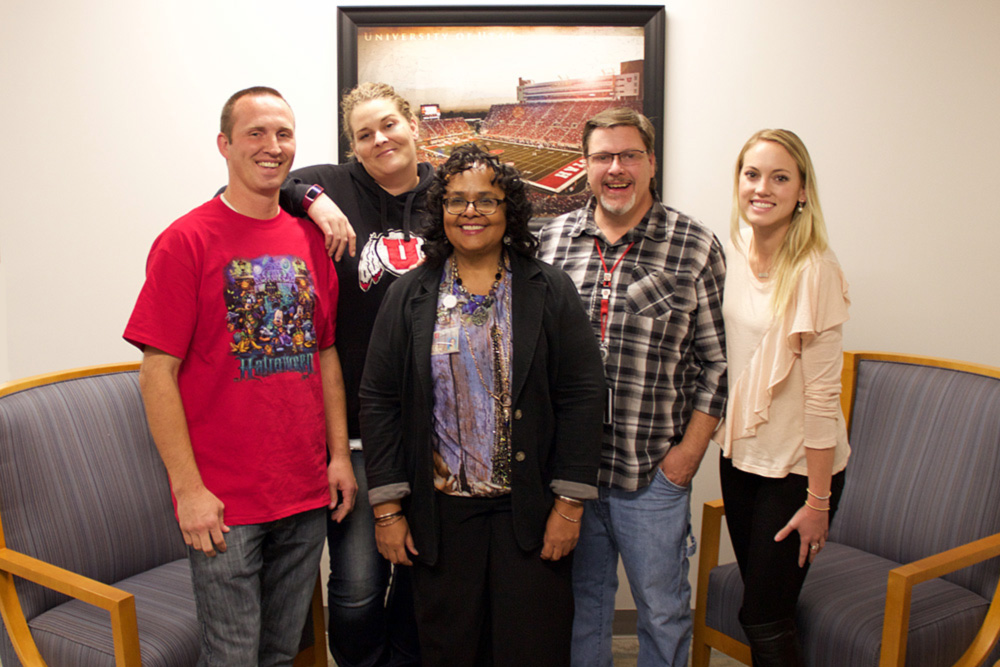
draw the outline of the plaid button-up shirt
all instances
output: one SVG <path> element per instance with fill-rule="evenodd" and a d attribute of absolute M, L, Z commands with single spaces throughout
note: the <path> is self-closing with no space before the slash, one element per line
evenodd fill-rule
<path fill-rule="evenodd" d="M 599 340 L 601 336 L 601 300 L 605 271 L 594 241 L 600 245 L 608 271 L 625 254 L 616 270 L 612 273 L 603 345 L 607 350 L 605 370 L 611 398 L 611 423 L 605 425 L 599 485 L 632 491 L 649 485 L 669 447 L 681 440 L 693 410 L 723 417 L 727 389 L 722 300 L 725 277 L 725 262 L 722 247 L 713 233 L 702 224 L 656 201 L 643 220 L 614 243 L 609 243 L 594 221 L 595 201 L 592 197 L 587 206 L 554 219 L 541 230 L 538 257 L 565 270 L 575 282 Z"/>

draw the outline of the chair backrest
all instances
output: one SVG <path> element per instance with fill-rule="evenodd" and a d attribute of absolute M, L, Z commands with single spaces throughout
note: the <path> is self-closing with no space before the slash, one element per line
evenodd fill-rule
<path fill-rule="evenodd" d="M 1000 369 L 933 359 L 857 353 L 845 357 L 845 379 L 853 372 L 856 378 L 850 422 L 851 455 L 843 498 L 831 531 L 830 539 L 903 564 L 1000 531 Z M 990 599 L 997 585 L 998 565 L 991 560 L 946 576 L 951 581 Z"/>
<path fill-rule="evenodd" d="M 0 387 L 0 522 L 7 547 L 106 583 L 112 583 L 185 556 L 185 549 L 173 512 L 166 472 L 149 433 L 138 385 L 138 364 L 121 364 L 74 371 Z M 69 598 L 21 580 L 15 585 L 27 620 Z"/>

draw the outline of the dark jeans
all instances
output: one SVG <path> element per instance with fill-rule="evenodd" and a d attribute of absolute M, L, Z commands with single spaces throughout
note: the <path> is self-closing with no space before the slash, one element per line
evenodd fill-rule
<path fill-rule="evenodd" d="M 800 539 L 796 531 L 780 542 L 774 542 L 774 536 L 804 504 L 807 494 L 808 479 L 804 475 L 790 474 L 783 478 L 769 478 L 737 470 L 730 460 L 720 456 L 720 478 L 728 528 L 744 584 L 744 595 L 740 618 L 744 625 L 758 625 L 794 617 L 797 601 L 809 567 L 808 560 L 803 568 L 798 566 Z M 829 519 L 832 525 L 846 476 L 843 471 L 832 477 Z"/>
<path fill-rule="evenodd" d="M 359 488 L 355 508 L 340 524 L 333 522 L 327 513 L 327 532 L 331 571 L 328 583 L 329 641 L 331 653 L 339 667 L 416 666 L 420 664 L 409 567 L 401 566 L 392 571 L 391 565 L 378 552 L 375 544 L 373 511 L 368 501 L 368 491 L 362 451 L 351 451 L 351 458 Z"/>
<path fill-rule="evenodd" d="M 197 615 L 202 634 L 199 667 L 259 665 L 263 667 L 291 666 L 301 641 L 321 557 L 325 507 L 266 523 L 231 526 L 225 537 L 227 550 L 211 558 L 189 547 L 188 552 L 196 601 Z"/>

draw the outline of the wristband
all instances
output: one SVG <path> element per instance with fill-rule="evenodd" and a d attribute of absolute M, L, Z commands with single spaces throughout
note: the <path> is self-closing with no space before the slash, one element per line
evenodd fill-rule
<path fill-rule="evenodd" d="M 308 210 L 315 201 L 324 191 L 323 187 L 313 184 L 306 192 L 302 201 L 304 212 L 308 213 Z"/>

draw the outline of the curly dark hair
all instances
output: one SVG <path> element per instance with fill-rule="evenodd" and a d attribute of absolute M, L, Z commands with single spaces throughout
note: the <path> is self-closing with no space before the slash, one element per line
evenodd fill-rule
<path fill-rule="evenodd" d="M 448 182 L 452 176 L 478 166 L 487 166 L 495 173 L 490 183 L 500 188 L 504 193 L 506 205 L 506 238 L 511 239 L 507 249 L 532 258 L 537 248 L 537 241 L 530 231 L 528 224 L 532 216 L 532 207 L 528 197 L 526 185 L 515 168 L 502 162 L 495 156 L 485 151 L 477 145 L 470 143 L 455 148 L 448 159 L 435 172 L 434 179 L 427 192 L 427 206 L 429 213 L 429 222 L 421 234 L 425 240 L 423 248 L 427 264 L 433 267 L 440 267 L 453 250 L 445 233 L 443 220 L 444 212 L 443 201 Z"/>

